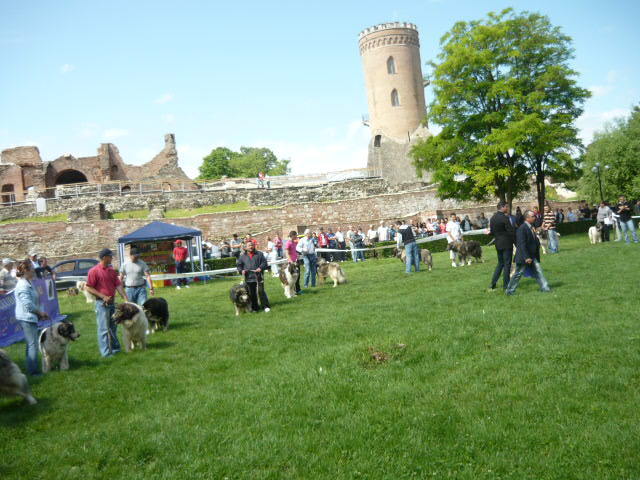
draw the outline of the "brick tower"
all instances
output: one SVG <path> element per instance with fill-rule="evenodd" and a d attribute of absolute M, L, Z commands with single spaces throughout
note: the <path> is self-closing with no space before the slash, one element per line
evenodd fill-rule
<path fill-rule="evenodd" d="M 420 180 L 427 182 L 428 178 L 418 178 L 408 155 L 411 146 L 418 140 L 431 135 L 422 124 L 426 113 L 423 78 L 421 68 L 418 31 L 414 24 L 402 22 L 380 24 L 363 30 L 359 35 L 359 50 L 362 58 L 367 92 L 371 138 L 368 157 L 368 166 L 370 174 L 383 177 L 392 183 L 414 182 Z"/>

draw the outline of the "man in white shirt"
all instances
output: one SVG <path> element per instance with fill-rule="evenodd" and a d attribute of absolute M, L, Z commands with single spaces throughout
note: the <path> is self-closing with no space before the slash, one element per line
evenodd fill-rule
<path fill-rule="evenodd" d="M 378 233 L 373 224 L 371 224 L 367 233 L 367 237 L 368 241 L 369 244 L 373 244 L 378 242 Z"/>
<path fill-rule="evenodd" d="M 389 229 L 385 226 L 384 221 L 380 221 L 380 224 L 377 230 L 378 236 L 378 241 L 380 242 L 389 241 L 388 230 Z"/>
<path fill-rule="evenodd" d="M 447 240 L 448 244 L 458 241 L 462 240 L 462 230 L 460 224 L 456 215 L 452 214 L 450 219 L 446 226 L 447 232 Z M 456 254 L 453 250 L 449 250 L 450 258 L 452 261 L 452 266 L 457 267 L 456 260 Z"/>
<path fill-rule="evenodd" d="M 304 233 L 305 236 L 298 242 L 297 251 L 302 254 L 305 267 L 304 282 L 304 287 L 308 288 L 310 282 L 312 287 L 316 287 L 316 277 L 317 257 L 311 231 L 310 229 L 306 229 Z"/>
<path fill-rule="evenodd" d="M 335 233 L 335 239 L 337 246 L 337 248 L 341 250 L 345 250 L 346 248 L 345 237 L 340 227 L 338 227 Z M 345 253 L 341 252 L 337 255 L 339 261 L 345 261 L 346 259 Z"/>
<path fill-rule="evenodd" d="M 350 226 L 349 229 L 346 234 L 346 238 L 349 244 L 351 250 L 352 258 L 355 263 L 356 259 L 356 255 L 358 253 L 354 251 L 355 246 L 352 241 L 353 236 L 357 233 L 353 226 Z"/>

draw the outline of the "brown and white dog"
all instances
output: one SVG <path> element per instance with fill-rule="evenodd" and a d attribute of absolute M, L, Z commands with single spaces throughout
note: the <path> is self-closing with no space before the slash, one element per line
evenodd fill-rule
<path fill-rule="evenodd" d="M 295 263 L 289 263 L 285 266 L 281 266 L 279 273 L 279 278 L 282 285 L 284 289 L 284 293 L 286 298 L 292 298 L 296 296 L 296 283 L 299 277 L 300 273 L 298 265 Z"/>
<path fill-rule="evenodd" d="M 72 322 L 67 321 L 63 321 L 46 328 L 40 333 L 38 345 L 42 360 L 42 370 L 45 374 L 58 365 L 61 371 L 69 369 L 68 353 L 68 349 L 70 342 L 74 341 L 81 335 L 76 331 Z"/>
<path fill-rule="evenodd" d="M 251 302 L 247 285 L 244 283 L 232 286 L 230 290 L 230 298 L 233 304 L 234 304 L 236 316 L 239 316 L 241 312 L 248 313 L 252 312 Z"/>
<path fill-rule="evenodd" d="M 96 298 L 93 294 L 86 290 L 86 281 L 80 280 L 79 279 L 76 283 L 76 288 L 80 291 L 82 292 L 85 297 L 86 301 L 86 303 L 91 303 L 95 302 Z"/>
<path fill-rule="evenodd" d="M 473 241 L 455 241 L 448 244 L 447 249 L 454 252 L 456 256 L 454 262 L 454 266 L 458 266 L 471 265 L 472 258 L 479 262 L 484 262 L 482 258 L 482 249 L 480 243 L 472 240 Z"/>
<path fill-rule="evenodd" d="M 321 258 L 318 262 L 317 272 L 320 283 L 324 283 L 326 278 L 331 278 L 334 283 L 333 287 L 335 288 L 339 284 L 343 284 L 347 282 L 344 272 L 339 264 L 335 262 L 328 262 Z"/>
<path fill-rule="evenodd" d="M 15 363 L 13 363 L 5 351 L 0 349 L 0 394 L 7 396 L 19 396 L 24 398 L 31 405 L 36 404 L 37 400 L 33 397 L 26 377 Z"/>
<path fill-rule="evenodd" d="M 433 261 L 431 252 L 427 249 L 420 249 L 419 251 L 420 257 L 420 261 L 424 263 L 427 267 L 430 272 L 433 266 Z M 402 249 L 396 251 L 395 255 L 398 256 L 403 263 L 406 263 L 406 249 Z"/>
<path fill-rule="evenodd" d="M 129 302 L 124 302 L 116 306 L 115 312 L 112 317 L 116 324 L 121 324 L 123 327 L 123 336 L 124 348 L 127 353 L 134 349 L 146 350 L 146 344 L 147 332 L 149 328 L 147 318 L 143 309 L 135 303 Z"/>

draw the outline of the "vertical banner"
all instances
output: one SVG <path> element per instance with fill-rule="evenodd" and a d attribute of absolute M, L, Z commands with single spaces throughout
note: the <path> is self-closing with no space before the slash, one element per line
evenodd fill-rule
<path fill-rule="evenodd" d="M 15 297 L 12 291 L 7 294 L 0 295 L 0 347 L 4 347 L 23 340 L 24 336 L 20 325 L 15 316 Z M 45 312 L 49 315 L 49 320 L 44 320 L 39 322 L 39 328 L 45 328 L 66 318 L 66 315 L 60 315 L 57 293 L 53 279 L 49 278 L 43 279 L 33 279 L 32 283 L 38 293 L 41 310 Z"/>

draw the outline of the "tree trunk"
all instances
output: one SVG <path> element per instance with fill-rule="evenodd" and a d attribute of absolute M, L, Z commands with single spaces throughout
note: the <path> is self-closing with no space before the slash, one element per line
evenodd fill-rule
<path fill-rule="evenodd" d="M 538 207 L 541 213 L 544 211 L 544 206 L 546 194 L 545 177 L 545 173 L 542 160 L 538 159 L 536 162 L 536 186 L 538 203 Z"/>

